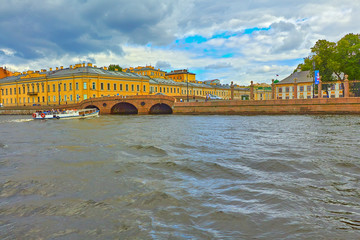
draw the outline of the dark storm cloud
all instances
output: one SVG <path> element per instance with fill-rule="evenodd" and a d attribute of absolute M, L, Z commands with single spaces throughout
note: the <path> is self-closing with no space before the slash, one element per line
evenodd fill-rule
<path fill-rule="evenodd" d="M 121 45 L 125 43 L 145 44 L 150 43 L 156 44 L 172 38 L 166 35 L 162 29 L 157 28 L 157 24 L 172 12 L 172 5 L 158 0 L 140 1 L 136 0 L 130 1 L 70 1 L 66 0 L 49 2 L 37 1 L 20 1 L 11 0 L 1 3 L 0 14 L 0 27 L 2 31 L 0 38 L 0 48 L 7 48 L 14 49 L 18 57 L 29 59 L 44 57 L 50 54 L 54 55 L 73 54 L 85 54 L 111 51 L 117 54 L 122 55 Z"/>

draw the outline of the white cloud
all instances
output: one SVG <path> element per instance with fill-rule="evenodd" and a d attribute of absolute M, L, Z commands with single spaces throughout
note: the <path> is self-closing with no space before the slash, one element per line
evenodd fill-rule
<path fill-rule="evenodd" d="M 2 53 L 8 56 L 12 56 L 17 52 L 15 50 L 8 48 L 2 48 L 1 47 L 0 52 L 4 52 Z"/>
<path fill-rule="evenodd" d="M 281 79 L 290 74 L 300 61 L 309 54 L 311 48 L 319 38 L 331 41 L 337 41 L 347 33 L 360 33 L 360 1 L 347 0 L 291 1 L 284 0 L 264 1 L 246 1 L 231 0 L 223 2 L 212 0 L 135 0 L 131 1 L 119 0 L 110 0 L 105 4 L 96 0 L 80 1 L 61 0 L 45 2 L 38 0 L 26 1 L 20 5 L 16 0 L 0 0 L 0 26 L 2 30 L 0 37 L 0 63 L 17 70 L 37 69 L 68 65 L 84 61 L 94 61 L 99 67 L 115 63 L 125 67 L 152 64 L 176 69 L 185 68 L 199 72 L 197 78 L 201 80 L 218 78 L 225 83 L 235 82 L 241 84 L 248 84 L 252 80 L 256 82 L 270 82 L 278 73 Z M 206 37 L 208 41 L 200 43 L 177 45 L 174 40 L 196 35 Z M 226 32 L 232 36 L 213 38 L 213 36 Z M 255 29 L 252 33 L 244 32 L 248 29 Z M 270 30 L 255 30 L 270 27 Z"/>

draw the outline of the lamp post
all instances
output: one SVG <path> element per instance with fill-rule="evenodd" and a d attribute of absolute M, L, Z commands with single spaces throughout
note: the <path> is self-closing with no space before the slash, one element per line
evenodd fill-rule
<path fill-rule="evenodd" d="M 312 61 L 313 59 L 313 65 L 312 63 L 313 67 L 313 100 L 315 97 L 315 57 L 314 59 L 315 54 L 314 53 L 312 57 L 313 57 Z"/>

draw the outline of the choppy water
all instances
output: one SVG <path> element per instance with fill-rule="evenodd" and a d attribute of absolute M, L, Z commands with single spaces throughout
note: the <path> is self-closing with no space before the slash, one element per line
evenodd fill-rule
<path fill-rule="evenodd" d="M 102 116 L 95 119 L 38 121 L 25 120 L 28 116 L 0 116 L 0 239 L 6 239 L 331 239 L 360 239 L 360 164 L 359 137 L 360 116 L 171 116 Z"/>

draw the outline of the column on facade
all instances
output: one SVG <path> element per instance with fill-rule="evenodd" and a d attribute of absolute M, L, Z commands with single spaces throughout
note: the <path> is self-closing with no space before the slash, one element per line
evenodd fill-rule
<path fill-rule="evenodd" d="M 271 89 L 272 91 L 271 99 L 274 100 L 275 98 L 275 86 L 274 79 L 272 79 Z"/>
<path fill-rule="evenodd" d="M 344 97 L 347 97 L 345 98 L 349 97 L 349 84 L 348 75 L 345 75 L 344 86 Z"/>
<path fill-rule="evenodd" d="M 231 100 L 234 100 L 234 85 L 232 80 L 231 84 L 230 88 L 231 86 Z"/>
<path fill-rule="evenodd" d="M 297 78 L 295 78 L 294 81 L 294 88 L 293 95 L 293 99 L 297 99 L 297 94 L 298 96 L 297 91 L 298 90 L 297 87 L 298 87 Z"/>
<path fill-rule="evenodd" d="M 319 77 L 318 92 L 318 98 L 322 98 L 322 85 L 321 76 Z"/>

